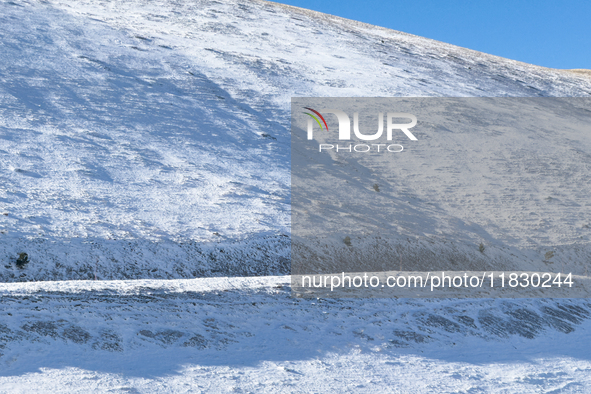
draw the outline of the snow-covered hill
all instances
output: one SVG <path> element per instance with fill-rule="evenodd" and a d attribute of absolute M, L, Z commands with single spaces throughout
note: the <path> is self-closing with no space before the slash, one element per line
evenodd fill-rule
<path fill-rule="evenodd" d="M 221 270 L 204 256 L 178 245 L 195 241 L 218 257 L 216 243 L 222 243 L 222 248 L 241 249 L 243 242 L 261 242 L 264 256 L 241 256 L 241 260 L 263 268 L 257 274 L 285 273 L 266 256 L 288 257 L 284 235 L 289 235 L 290 211 L 289 103 L 291 96 L 582 96 L 591 95 L 591 80 L 584 75 L 532 66 L 377 27 L 268 2 L 248 1 L 141 2 L 32 2 L 2 2 L 0 41 L 0 212 L 0 252 L 7 261 L 23 251 L 31 255 L 25 278 L 14 268 L 0 268 L 3 280 L 92 278 L 114 278 L 113 261 L 124 266 L 117 277 L 188 277 Z M 69 252 L 71 241 L 79 253 Z M 227 269 L 227 274 L 240 274 L 239 270 Z"/>
<path fill-rule="evenodd" d="M 0 279 L 5 282 L 99 279 L 95 282 L 10 283 L 1 286 L 0 329 L 0 386 L 4 391 L 234 392 L 368 391 L 417 392 L 434 391 L 583 392 L 591 381 L 588 345 L 590 304 L 584 300 L 417 300 L 296 300 L 289 297 L 289 277 L 226 279 L 211 276 L 288 274 L 289 270 L 290 202 L 290 97 L 411 96 L 590 96 L 591 81 L 587 73 L 554 70 L 533 66 L 370 25 L 263 1 L 0 1 Z M 463 220 L 509 223 L 485 210 L 465 213 L 450 204 L 432 220 L 444 219 L 450 233 L 461 233 Z M 585 197 L 576 196 L 577 208 L 566 198 L 542 208 L 570 214 L 573 234 L 585 237 Z M 582 143 L 566 178 L 569 190 L 588 181 L 588 145 Z M 552 175 L 564 169 L 540 163 L 545 158 L 526 157 L 529 168 Z M 419 183 L 409 184 L 407 195 L 445 191 L 442 176 L 427 191 Z M 514 201 L 527 201 L 529 188 L 515 188 Z M 16 257 L 24 251 L 30 258 L 25 267 L 17 268 Z M 423 216 L 435 212 L 418 205 Z M 535 183 L 534 172 L 524 178 Z M 104 279 L 136 279 L 123 282 Z"/>

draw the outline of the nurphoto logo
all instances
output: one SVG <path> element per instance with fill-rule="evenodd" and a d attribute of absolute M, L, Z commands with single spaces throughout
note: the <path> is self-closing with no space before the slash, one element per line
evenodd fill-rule
<path fill-rule="evenodd" d="M 313 140 L 314 130 L 314 124 L 317 123 L 321 130 L 329 131 L 327 123 L 321 112 L 336 115 L 338 122 L 338 139 L 341 141 L 351 141 L 351 123 L 350 118 L 344 111 L 337 109 L 323 109 L 318 111 L 309 107 L 304 107 L 308 112 L 303 112 L 310 117 L 307 123 L 307 140 Z M 408 130 L 417 125 L 417 117 L 409 113 L 388 112 L 386 116 L 386 137 L 387 141 L 392 141 L 393 137 L 393 130 L 401 130 L 410 140 L 417 141 L 417 138 Z M 337 152 L 367 152 L 371 151 L 384 152 L 402 152 L 403 146 L 399 144 L 385 144 L 381 143 L 363 144 L 351 144 L 342 146 L 337 144 L 319 144 L 319 152 L 330 150 Z M 373 134 L 363 134 L 359 128 L 359 113 L 354 111 L 353 118 L 353 131 L 356 138 L 362 141 L 375 141 L 382 137 L 384 130 L 384 112 L 378 112 L 378 130 Z M 410 119 L 411 123 L 394 123 L 394 119 Z"/>

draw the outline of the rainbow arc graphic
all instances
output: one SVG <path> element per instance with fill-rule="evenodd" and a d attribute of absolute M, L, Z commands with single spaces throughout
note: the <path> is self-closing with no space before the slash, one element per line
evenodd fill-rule
<path fill-rule="evenodd" d="M 323 129 L 322 125 L 319 119 L 314 115 L 315 114 L 320 118 L 324 124 L 325 127 L 328 132 L 328 127 L 326 122 L 322 115 L 317 111 L 313 109 L 308 107 L 303 107 L 306 109 L 314 113 L 312 114 L 308 112 L 304 112 L 304 114 L 306 114 L 313 118 L 319 125 L 321 129 Z"/>

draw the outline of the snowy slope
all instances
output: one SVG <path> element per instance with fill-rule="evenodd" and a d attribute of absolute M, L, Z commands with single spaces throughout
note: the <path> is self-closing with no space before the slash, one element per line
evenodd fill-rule
<path fill-rule="evenodd" d="M 290 202 L 289 104 L 291 96 L 590 96 L 591 82 L 587 73 L 553 70 L 512 61 L 394 31 L 263 1 L 20 1 L 0 2 L 0 254 L 0 278 L 5 282 L 37 280 L 45 283 L 10 283 L 0 286 L 0 392 L 26 392 L 265 392 L 585 392 L 591 383 L 591 367 L 588 350 L 591 306 L 584 300 L 297 300 L 289 297 L 289 277 L 226 278 L 222 276 L 286 274 L 289 268 Z M 442 212 L 416 207 L 453 234 L 462 234 L 461 221 L 488 221 L 510 227 L 509 221 L 484 210 L 464 213 L 450 202 Z M 578 208 L 565 199 L 543 206 L 543 212 L 570 214 L 571 236 L 585 236 L 584 197 L 577 196 Z M 567 179 L 567 191 L 588 181 L 588 153 L 584 144 Z M 522 157 L 534 172 L 527 177 L 533 183 L 536 173 L 564 171 L 562 167 L 544 167 L 537 157 Z M 434 177 L 430 190 L 409 184 L 408 195 L 445 192 L 445 185 Z M 16 268 L 15 257 L 25 251 L 32 261 L 23 269 Z M 528 189 L 515 189 L 513 197 L 518 203 L 528 200 Z M 535 221 L 522 223 L 525 229 L 547 225 Z M 48 282 L 59 279 L 96 279 L 100 281 Z M 193 278 L 197 280 L 136 280 L 148 278 Z M 534 197 L 546 198 L 546 189 Z M 122 282 L 103 279 L 137 279 Z"/>
<path fill-rule="evenodd" d="M 532 66 L 373 26 L 267 2 L 215 1 L 177 2 L 22 2 L 2 2 L 0 42 L 0 169 L 0 252 L 7 260 L 24 251 L 32 255 L 26 278 L 63 279 L 92 278 L 89 263 L 67 251 L 72 238 L 81 239 L 75 249 L 89 255 L 100 278 L 113 278 L 113 264 L 127 263 L 118 277 L 188 277 L 221 269 L 194 251 L 170 251 L 169 243 L 197 242 L 218 257 L 214 244 L 240 249 L 243 241 L 262 242 L 267 255 L 287 257 L 283 234 L 289 234 L 289 99 L 293 96 L 589 96 L 591 83 L 584 75 Z M 259 274 L 286 272 L 265 256 L 240 257 L 262 267 Z M 0 273 L 4 280 L 24 280 L 13 267 Z M 186 256 L 198 263 L 186 268 Z M 446 186 L 442 184 L 433 186 L 435 193 Z M 134 250 L 119 258 L 125 248 Z"/>

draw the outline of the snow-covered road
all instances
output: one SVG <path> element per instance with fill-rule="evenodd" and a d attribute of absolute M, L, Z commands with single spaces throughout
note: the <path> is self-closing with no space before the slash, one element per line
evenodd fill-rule
<path fill-rule="evenodd" d="M 96 281 L 53 282 L 1 285 L 0 326 L 0 391 L 5 392 L 235 392 L 387 392 L 413 393 L 436 392 L 583 392 L 591 386 L 591 361 L 586 346 L 591 338 L 591 303 L 541 300 L 424 300 L 390 299 L 349 300 L 297 299 L 290 297 L 289 277 L 211 278 L 190 280 Z"/>

